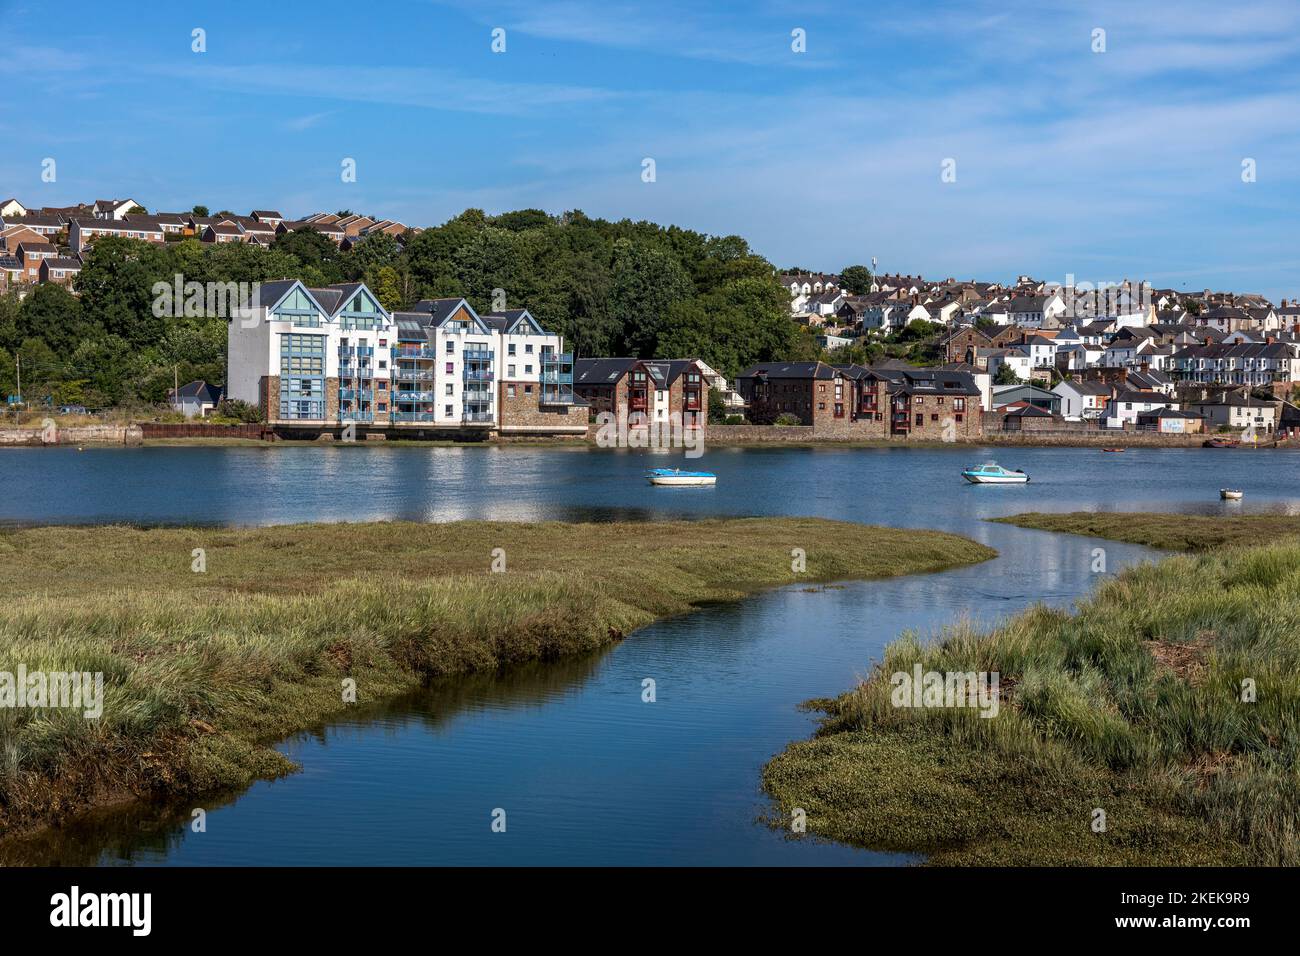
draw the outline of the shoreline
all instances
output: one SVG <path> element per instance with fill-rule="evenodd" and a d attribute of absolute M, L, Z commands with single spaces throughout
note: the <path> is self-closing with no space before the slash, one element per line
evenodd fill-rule
<path fill-rule="evenodd" d="M 891 644 L 866 681 L 834 699 L 808 702 L 825 715 L 813 738 L 793 743 L 763 768 L 764 789 L 783 812 L 804 808 L 809 834 L 854 846 L 925 854 L 931 865 L 1295 865 L 1300 859 L 1292 834 L 1300 822 L 1300 785 L 1294 778 L 1297 742 L 1290 728 L 1300 704 L 1293 673 L 1300 650 L 1289 622 L 1300 606 L 1283 582 L 1300 573 L 1300 518 L 1284 516 L 1202 517 L 1166 513 L 1024 514 L 989 521 L 1186 551 L 1106 577 L 1070 612 L 1037 606 L 983 631 L 956 624 L 927 644 L 906 635 Z M 918 667 L 928 673 L 990 673 L 1000 677 L 995 719 L 983 719 L 967 705 L 899 704 L 892 691 L 897 677 Z"/>
<path fill-rule="evenodd" d="M 181 448 L 215 447 L 312 448 L 341 446 L 372 447 L 543 448 L 600 448 L 592 438 L 570 437 L 494 437 L 480 440 L 385 438 L 345 442 L 321 440 L 267 440 L 243 437 L 209 436 L 143 438 L 137 428 L 96 429 L 92 430 L 70 428 L 61 429 L 57 441 L 42 441 L 41 429 L 0 429 L 0 450 L 16 448 L 84 447 Z M 729 448 L 869 448 L 873 449 L 944 448 L 1072 448 L 1094 450 L 1105 448 L 1144 449 L 1173 449 L 1202 448 L 1205 440 L 1215 435 L 1163 435 L 1127 433 L 1096 435 L 990 433 L 978 439 L 955 441 L 821 438 L 799 435 L 768 437 L 718 436 L 708 429 L 702 445 L 703 450 Z M 1289 450 L 1300 449 L 1300 439 L 1266 442 L 1229 449 L 1204 449 L 1223 452 Z"/>
<path fill-rule="evenodd" d="M 355 703 L 375 702 L 418 689 L 428 679 L 595 651 L 656 620 L 790 584 L 869 579 L 938 571 L 995 557 L 995 551 L 961 536 L 814 519 L 748 519 L 602 524 L 460 522 L 433 526 L 405 523 L 276 526 L 247 529 L 136 529 L 122 526 L 50 527 L 0 531 L 0 550 L 29 569 L 17 595 L 0 611 L 0 643 L 6 659 L 52 673 L 106 671 L 103 719 L 93 722 L 64 710 L 16 710 L 5 729 L 25 761 L 0 776 L 0 842 L 21 838 L 105 804 L 234 789 L 294 772 L 294 765 L 270 745 L 348 710 L 345 681 L 355 681 Z M 806 547 L 806 573 L 792 571 L 791 547 Z M 54 723 L 58 733 L 48 735 L 28 719 L 38 712 Z M 204 549 L 205 571 L 192 571 L 194 548 Z M 639 554 L 634 568 L 618 560 L 632 548 Z M 500 547 L 504 573 L 488 570 Z"/>

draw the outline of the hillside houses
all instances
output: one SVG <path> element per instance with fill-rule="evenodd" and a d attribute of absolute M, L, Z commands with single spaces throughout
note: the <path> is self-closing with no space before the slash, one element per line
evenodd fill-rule
<path fill-rule="evenodd" d="M 268 247 L 278 236 L 301 229 L 317 232 L 345 250 L 376 233 L 391 235 L 400 242 L 420 231 L 395 220 L 316 213 L 292 221 L 276 210 L 254 210 L 247 216 L 224 212 L 210 216 L 187 212 L 140 212 L 144 207 L 134 199 L 105 199 L 63 207 L 28 207 L 13 197 L 0 202 L 0 292 L 47 282 L 62 284 L 75 291 L 75 279 L 96 240 L 109 235 L 159 244 L 193 238 L 207 244 L 253 243 Z M 822 312 L 834 311 L 838 303 Z"/>

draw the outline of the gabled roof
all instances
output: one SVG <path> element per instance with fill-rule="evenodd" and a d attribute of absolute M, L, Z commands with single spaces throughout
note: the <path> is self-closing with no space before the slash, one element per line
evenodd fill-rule
<path fill-rule="evenodd" d="M 445 298 L 420 300 L 412 308 L 412 312 L 425 314 L 430 317 L 424 321 L 427 326 L 440 327 L 462 308 L 468 313 L 480 331 L 487 334 L 491 329 L 477 314 L 465 299 L 461 297 L 449 297 Z"/>
<path fill-rule="evenodd" d="M 201 402 L 210 402 L 215 404 L 221 401 L 224 391 L 223 387 L 210 385 L 202 380 L 196 380 L 182 386 L 177 390 L 168 390 L 174 400 L 189 398 L 197 399 Z"/>
<path fill-rule="evenodd" d="M 1108 395 L 1111 391 L 1111 387 L 1095 380 L 1075 381 L 1069 379 L 1057 384 L 1056 388 L 1067 387 L 1071 388 L 1081 395 Z"/>
<path fill-rule="evenodd" d="M 547 334 L 538 321 L 525 309 L 511 309 L 486 314 L 488 315 L 481 317 L 485 323 L 490 319 L 501 319 L 503 324 L 501 330 L 509 334 L 515 334 L 519 324 L 530 324 L 535 331 L 531 334 Z"/>
<path fill-rule="evenodd" d="M 296 279 L 286 279 L 263 282 L 258 285 L 256 301 L 252 302 L 250 308 L 265 307 L 271 310 L 282 301 L 293 289 L 298 288 L 324 312 L 324 308 L 316 300 L 309 289 Z"/>

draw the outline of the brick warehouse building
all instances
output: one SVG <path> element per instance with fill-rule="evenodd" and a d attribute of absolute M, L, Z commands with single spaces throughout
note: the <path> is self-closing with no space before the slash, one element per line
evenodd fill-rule
<path fill-rule="evenodd" d="M 748 419 L 755 424 L 770 424 L 783 414 L 797 415 L 803 425 L 811 425 L 818 436 L 867 439 L 974 440 L 983 437 L 980 390 L 970 373 L 955 370 L 889 367 L 834 366 L 821 362 L 759 363 L 738 376 L 735 383 L 749 410 Z"/>
<path fill-rule="evenodd" d="M 707 418 L 707 388 L 700 363 L 695 359 L 645 360 L 630 358 L 592 358 L 575 360 L 573 367 L 573 388 L 576 398 L 586 402 L 593 417 L 603 412 L 615 413 L 617 420 L 633 425 L 674 420 L 679 415 L 684 426 L 704 430 Z"/>

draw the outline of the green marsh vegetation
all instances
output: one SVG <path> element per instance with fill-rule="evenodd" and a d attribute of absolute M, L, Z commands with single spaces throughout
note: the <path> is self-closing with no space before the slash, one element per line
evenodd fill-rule
<path fill-rule="evenodd" d="M 863 684 L 834 700 L 817 702 L 827 715 L 815 738 L 794 744 L 765 767 L 764 780 L 785 821 L 794 807 L 805 809 L 809 834 L 873 848 L 924 853 L 931 864 L 1290 865 L 1300 863 L 1300 540 L 1297 519 L 1088 514 L 1017 516 L 1011 523 L 1198 551 L 1135 567 L 1105 580 L 1072 612 L 1037 606 L 986 632 L 958 624 L 930 643 L 908 634 L 887 649 L 884 659 Z M 982 719 L 974 709 L 892 707 L 891 676 L 920 663 L 924 671 L 996 672 L 1000 678 L 999 715 Z M 1105 812 L 1105 828 L 1096 829 L 1097 809 Z"/>
<path fill-rule="evenodd" d="M 163 797 L 234 788 L 294 769 L 270 744 L 344 710 L 343 681 L 354 680 L 359 704 L 409 691 L 434 678 L 595 650 L 658 618 L 776 586 L 931 571 L 990 558 L 995 552 L 965 538 L 812 519 L 735 519 L 682 522 L 586 524 L 464 522 L 433 525 L 409 523 L 322 524 L 243 529 L 38 528 L 0 531 L 0 557 L 8 571 L 0 608 L 0 671 L 104 673 L 103 717 L 91 721 L 74 709 L 0 708 L 0 834 L 57 821 L 88 807 L 150 795 Z M 807 573 L 792 573 L 791 548 L 806 549 Z M 504 573 L 492 573 L 494 558 L 504 562 Z"/>

